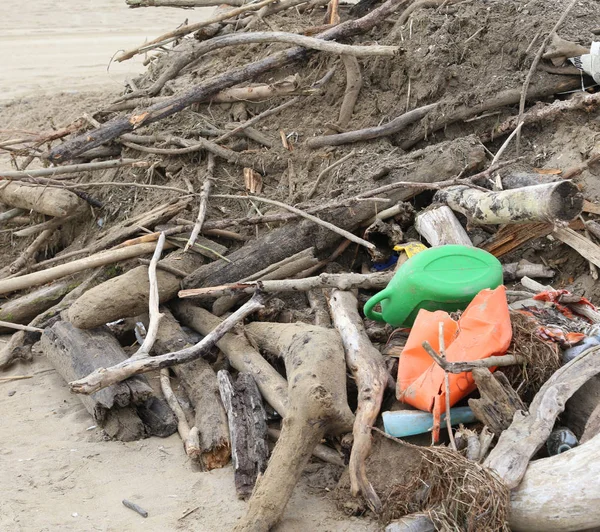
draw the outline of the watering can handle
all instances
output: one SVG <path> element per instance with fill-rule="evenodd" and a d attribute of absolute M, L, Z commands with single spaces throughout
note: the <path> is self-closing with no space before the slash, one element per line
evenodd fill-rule
<path fill-rule="evenodd" d="M 383 300 L 388 299 L 388 291 L 389 290 L 385 289 L 380 292 L 376 294 L 367 301 L 364 306 L 364 313 L 367 318 L 377 321 L 383 322 L 385 321 L 381 313 L 373 310 L 374 307 Z"/>

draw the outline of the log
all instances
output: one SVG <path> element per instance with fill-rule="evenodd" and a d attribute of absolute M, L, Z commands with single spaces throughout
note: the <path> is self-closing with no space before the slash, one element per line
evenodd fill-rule
<path fill-rule="evenodd" d="M 326 432 L 335 435 L 347 431 L 352 425 L 354 420 L 347 403 L 344 351 L 339 337 L 335 331 L 304 324 L 286 324 L 254 322 L 246 326 L 247 333 L 260 346 L 275 355 L 283 355 L 289 382 L 289 403 L 287 415 L 284 419 L 281 434 L 264 474 L 257 482 L 248 504 L 247 513 L 236 527 L 235 531 L 268 531 L 279 521 L 296 484 L 314 449 Z"/>
<path fill-rule="evenodd" d="M 66 318 L 79 328 L 94 328 L 117 319 L 136 316 L 145 313 L 148 307 L 149 293 L 148 266 L 139 266 L 122 275 L 104 282 L 82 295 L 68 310 Z M 188 273 L 192 271 L 204 262 L 202 257 L 196 253 L 177 250 L 162 260 L 167 265 L 172 265 Z M 157 273 L 159 292 L 159 301 L 163 303 L 175 297 L 180 287 L 180 277 L 160 269 Z M 138 244 L 146 246 L 154 247 L 154 244 Z M 123 248 L 124 251 L 131 248 Z"/>
<path fill-rule="evenodd" d="M 466 215 L 471 223 L 480 224 L 494 224 L 534 222 L 544 222 L 571 221 L 581 213 L 583 205 L 583 196 L 576 185 L 570 181 L 562 181 L 558 183 L 552 183 L 495 192 L 484 192 L 464 186 L 449 187 L 436 193 L 434 200 L 446 204 L 452 209 Z"/>
<path fill-rule="evenodd" d="M 480 394 L 481 399 L 469 399 L 468 403 L 476 417 L 494 433 L 499 436 L 512 423 L 515 412 L 520 411 L 526 412 L 527 409 L 508 381 L 505 375 L 501 373 L 492 374 L 489 369 L 480 368 L 472 370 L 472 374 Z"/>
<path fill-rule="evenodd" d="M 381 512 L 381 501 L 367 477 L 365 462 L 370 453 L 372 443 L 371 426 L 375 424 L 380 411 L 384 393 L 389 379 L 389 375 L 382 355 L 371 343 L 366 333 L 363 322 L 358 312 L 358 301 L 352 292 L 333 290 L 329 299 L 331 314 L 334 324 L 341 337 L 346 357 L 346 364 L 353 374 L 358 390 L 358 403 L 353 430 L 354 440 L 349 463 L 351 490 L 353 496 L 362 495 L 373 512 L 377 513 Z"/>
<path fill-rule="evenodd" d="M 586 443 L 559 455 L 530 462 L 522 481 L 511 494 L 511 508 L 509 522 L 510 528 L 516 532 L 574 532 L 596 528 L 600 522 L 600 484 L 597 480 L 600 473 L 600 462 L 597 458 L 600 451 L 600 436 L 596 436 Z"/>
<path fill-rule="evenodd" d="M 61 162 L 72 159 L 84 152 L 111 140 L 144 124 L 149 124 L 174 114 L 196 102 L 208 99 L 219 91 L 253 79 L 263 74 L 306 59 L 310 53 L 304 48 L 296 47 L 274 54 L 244 66 L 233 69 L 202 82 L 184 93 L 152 106 L 146 110 L 128 117 L 114 119 L 94 130 L 70 139 L 61 145 L 54 148 L 44 155 L 52 162 Z M 387 0 L 384 4 L 361 19 L 346 21 L 318 35 L 322 40 L 341 40 L 370 30 L 405 4 L 407 0 Z M 192 26 L 185 26 L 183 31 L 187 32 Z M 254 8 L 260 4 L 253 4 Z"/>
<path fill-rule="evenodd" d="M 434 208 L 423 210 L 415 217 L 415 228 L 420 235 L 423 236 L 432 247 L 450 244 L 455 244 L 467 246 L 473 246 L 472 241 L 453 212 L 448 206 L 442 205 Z"/>
<path fill-rule="evenodd" d="M 199 432 L 198 457 L 204 469 L 208 470 L 223 467 L 229 462 L 231 451 L 226 414 L 219 396 L 219 391 L 216 374 L 206 360 L 200 358 L 186 364 L 173 367 L 173 371 L 178 378 L 193 406 L 195 414 L 194 425 Z M 160 322 L 158 332 L 153 349 L 154 354 L 161 355 L 192 346 L 187 335 L 173 316 L 167 309 L 161 308 L 163 316 Z"/>
<path fill-rule="evenodd" d="M 85 202 L 72 192 L 50 187 L 29 186 L 18 183 L 5 182 L 0 188 L 0 202 L 18 208 L 28 210 L 32 210 L 46 215 L 60 218 L 68 216 L 84 206 Z"/>
<path fill-rule="evenodd" d="M 63 297 L 81 283 L 79 278 L 72 278 L 55 282 L 55 283 L 40 288 L 21 297 L 3 303 L 0 307 L 0 320 L 8 321 L 20 324 L 27 324 L 37 316 L 47 310 L 60 301 Z M 5 328 L 0 328 L 0 333 L 12 332 Z"/>
<path fill-rule="evenodd" d="M 337 288 L 341 290 L 349 290 L 357 288 L 368 289 L 380 289 L 385 287 L 390 280 L 393 272 L 382 272 L 365 274 L 352 273 L 334 274 L 323 273 L 318 276 L 298 279 L 291 279 L 239 282 L 235 284 L 205 288 L 182 290 L 177 294 L 181 298 L 192 297 L 196 298 L 219 297 L 242 293 L 248 294 L 253 293 L 259 286 L 264 293 L 285 292 L 306 292 L 320 288 Z"/>
<path fill-rule="evenodd" d="M 176 421 L 171 411 L 169 419 L 160 426 L 150 430 L 141 418 L 139 411 L 148 410 L 154 398 L 152 389 L 145 377 L 135 377 L 88 396 L 79 396 L 85 407 L 95 420 L 107 433 L 110 437 L 126 441 L 142 438 L 160 429 L 164 435 L 171 435 L 176 429 Z M 61 377 L 68 382 L 84 376 L 103 365 L 109 366 L 124 361 L 127 357 L 115 338 L 106 329 L 100 329 L 85 331 L 76 328 L 68 322 L 58 322 L 42 334 L 41 348 Z"/>
<path fill-rule="evenodd" d="M 530 404 L 529 415 L 516 411 L 512 425 L 501 434 L 497 444 L 483 464 L 496 471 L 510 489 L 517 487 L 525 473 L 529 461 L 545 442 L 553 429 L 556 418 L 564 409 L 566 401 L 587 381 L 600 372 L 600 359 L 598 355 L 600 347 L 592 347 L 555 372 L 553 376 L 543 385 Z"/>
<path fill-rule="evenodd" d="M 218 374 L 219 389 L 222 400 L 226 408 L 231 442 L 236 492 L 239 498 L 245 500 L 251 495 L 258 476 L 264 472 L 267 466 L 268 454 L 266 414 L 263 405 L 261 395 L 250 373 L 240 373 L 235 383 L 229 372 L 221 369 Z"/>

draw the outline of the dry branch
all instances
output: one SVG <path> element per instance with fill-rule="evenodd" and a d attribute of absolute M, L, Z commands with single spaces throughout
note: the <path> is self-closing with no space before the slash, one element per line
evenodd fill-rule
<path fill-rule="evenodd" d="M 4 182 L 0 187 L 0 202 L 19 208 L 27 210 L 33 210 L 40 213 L 59 218 L 65 217 L 73 213 L 84 205 L 83 201 L 72 192 L 55 188 L 40 187 L 24 185 L 19 183 Z"/>
<path fill-rule="evenodd" d="M 208 199 L 214 174 L 215 160 L 213 155 L 209 154 L 207 158 L 207 170 L 204 183 L 200 194 L 199 207 L 197 219 L 189 238 L 185 246 L 184 251 L 187 251 L 195 242 L 202 229 L 206 214 Z"/>
<path fill-rule="evenodd" d="M 152 7 L 166 7 L 185 8 L 202 7 L 221 6 L 224 2 L 221 0 L 125 0 L 126 4 L 131 8 Z M 232 6 L 242 6 L 245 4 L 245 0 L 227 0 L 225 3 Z"/>
<path fill-rule="evenodd" d="M 351 119 L 354 109 L 357 100 L 363 83 L 360 66 L 355 56 L 343 54 L 341 58 L 346 70 L 346 88 L 338 119 L 338 126 L 345 129 L 348 125 Z"/>
<path fill-rule="evenodd" d="M 196 345 L 163 355 L 138 359 L 130 359 L 109 368 L 99 368 L 86 377 L 70 383 L 71 391 L 87 395 L 124 380 L 134 375 L 189 362 L 198 358 L 211 349 L 222 336 L 244 318 L 258 309 L 263 308 L 262 297 L 258 292 L 253 298 L 225 320 L 214 330 Z"/>
<path fill-rule="evenodd" d="M 372 442 L 370 427 L 375 423 L 380 410 L 389 375 L 381 353 L 371 344 L 357 309 L 358 302 L 355 296 L 350 292 L 334 290 L 329 299 L 329 303 L 334 324 L 341 337 L 346 356 L 346 362 L 354 377 L 358 388 L 358 405 L 353 430 L 354 440 L 349 463 L 351 490 L 354 496 L 362 494 L 372 511 L 378 514 L 381 510 L 381 501 L 367 477 L 365 462 L 370 453 Z"/>
<path fill-rule="evenodd" d="M 118 160 L 104 161 L 81 164 L 67 165 L 33 170 L 17 171 L 6 171 L 0 170 L 0 179 L 22 179 L 36 177 L 53 177 L 66 174 L 77 173 L 94 170 L 104 170 L 112 168 L 117 168 L 127 166 L 141 167 L 143 168 L 148 166 L 148 162 L 137 159 L 120 159 Z"/>
<path fill-rule="evenodd" d="M 379 289 L 385 287 L 391 278 L 391 274 L 387 272 L 368 274 L 347 273 L 339 274 L 330 274 L 324 273 L 316 277 L 310 277 L 302 279 L 273 280 L 240 282 L 229 285 L 195 289 L 181 290 L 178 295 L 180 298 L 193 297 L 216 297 L 227 296 L 239 293 L 253 293 L 258 285 L 265 293 L 280 292 L 286 292 L 307 291 L 319 288 L 337 288 L 341 290 L 349 290 L 357 288 L 370 289 Z"/>
<path fill-rule="evenodd" d="M 587 260 L 600 267 L 600 246 L 570 228 L 556 228 L 554 232 L 552 233 L 557 239 L 571 247 Z"/>

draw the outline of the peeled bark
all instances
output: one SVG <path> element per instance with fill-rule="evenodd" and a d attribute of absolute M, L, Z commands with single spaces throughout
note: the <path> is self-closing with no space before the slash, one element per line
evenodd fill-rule
<path fill-rule="evenodd" d="M 558 183 L 552 183 L 494 192 L 486 192 L 465 186 L 455 186 L 440 190 L 436 193 L 434 200 L 446 204 L 454 210 L 466 215 L 470 222 L 478 224 L 510 224 L 530 222 L 544 222 L 571 221 L 581 213 L 583 206 L 583 196 L 576 185 L 570 181 L 562 181 Z"/>
<path fill-rule="evenodd" d="M 236 527 L 236 531 L 268 531 L 279 521 L 296 484 L 315 447 L 326 433 L 337 434 L 346 431 L 352 426 L 353 417 L 347 403 L 344 352 L 339 336 L 334 331 L 304 324 L 283 324 L 254 322 L 246 326 L 247 333 L 262 347 L 273 354 L 279 354 L 284 357 L 289 383 L 289 405 L 287 415 L 284 420 L 281 434 L 264 475 L 259 479 L 249 502 L 247 514 Z"/>
<path fill-rule="evenodd" d="M 146 312 L 148 308 L 150 287 L 148 277 L 148 266 L 139 266 L 118 277 L 109 280 L 88 291 L 73 303 L 67 313 L 68 318 L 77 328 L 94 328 L 117 319 L 136 316 Z M 184 271 L 190 272 L 203 263 L 202 257 L 194 252 L 185 252 L 177 250 L 161 261 L 168 265 L 172 265 Z M 157 270 L 160 303 L 163 303 L 175 297 L 180 287 L 180 278 L 163 270 Z"/>

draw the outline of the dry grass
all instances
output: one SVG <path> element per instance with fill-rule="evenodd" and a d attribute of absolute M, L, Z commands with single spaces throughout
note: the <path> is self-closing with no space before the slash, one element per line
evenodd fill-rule
<path fill-rule="evenodd" d="M 441 531 L 472 532 L 509 532 L 507 523 L 510 500 L 509 490 L 493 472 L 476 462 L 469 460 L 457 452 L 445 447 L 417 447 L 423 458 L 420 470 L 407 485 L 392 485 L 383 498 L 384 509 L 381 517 L 386 523 L 412 513 L 424 512 L 429 515 L 437 530 Z M 400 440 L 395 440 L 404 445 L 408 445 Z"/>
<path fill-rule="evenodd" d="M 521 366 L 513 366 L 501 369 L 511 384 L 525 403 L 529 403 L 540 388 L 561 365 L 560 349 L 557 344 L 545 341 L 537 335 L 537 329 L 539 325 L 537 321 L 521 313 L 512 311 L 511 316 L 513 331 L 513 338 L 508 353 L 525 357 L 527 363 Z"/>

